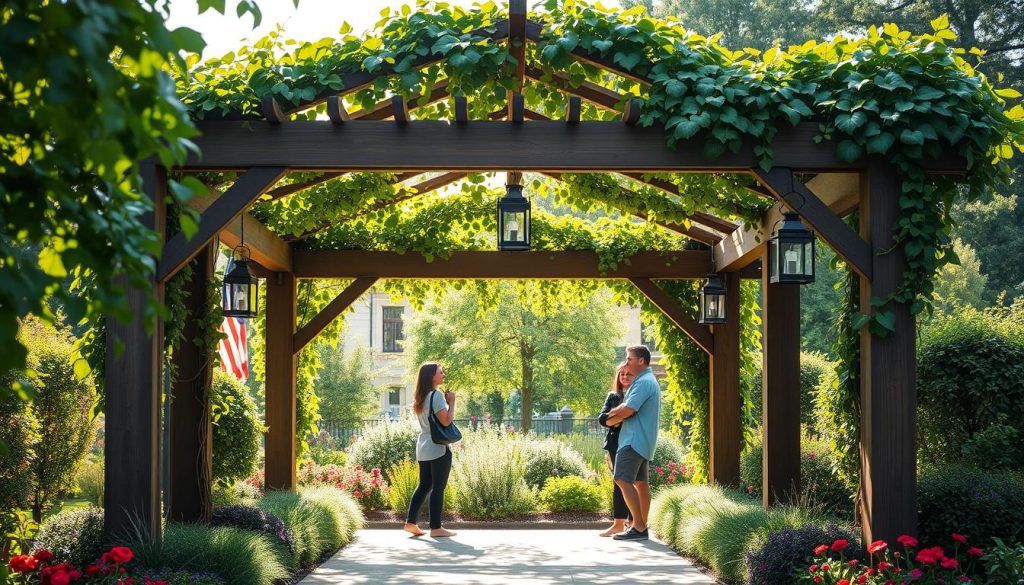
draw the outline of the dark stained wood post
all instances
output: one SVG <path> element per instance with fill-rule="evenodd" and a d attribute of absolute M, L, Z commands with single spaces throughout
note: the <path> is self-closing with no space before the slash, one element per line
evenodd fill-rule
<path fill-rule="evenodd" d="M 104 501 L 105 516 L 104 529 L 106 539 L 111 542 L 134 528 L 142 530 L 150 543 L 159 543 L 161 536 L 160 459 L 160 396 L 162 379 L 163 325 L 159 318 L 150 330 L 143 317 L 148 295 L 153 294 L 159 302 L 163 302 L 164 286 L 153 274 L 150 278 L 151 290 L 132 289 L 124 278 L 127 302 L 135 318 L 130 323 L 122 323 L 113 318 L 107 318 L 105 369 L 105 459 L 106 465 Z M 167 179 L 165 169 L 149 162 L 141 165 L 142 188 L 155 209 L 139 218 L 143 224 L 157 232 L 162 240 L 165 232 Z"/>
<path fill-rule="evenodd" d="M 762 492 L 763 504 L 766 508 L 773 504 L 790 501 L 792 495 L 799 493 L 800 477 L 800 284 L 770 284 L 767 253 L 762 258 L 763 323 L 762 400 L 763 410 L 762 429 L 763 461 Z"/>
<path fill-rule="evenodd" d="M 712 325 L 714 353 L 709 356 L 710 414 L 710 457 L 709 472 L 710 480 L 721 486 L 738 487 L 740 482 L 740 449 L 742 433 L 740 411 L 741 406 L 739 373 L 740 369 L 740 275 L 735 273 L 723 273 L 722 278 L 727 291 L 726 302 L 727 323 Z"/>
<path fill-rule="evenodd" d="M 192 522 L 209 522 L 212 510 L 212 419 L 211 414 L 212 352 L 198 346 L 192 340 L 202 338 L 205 333 L 201 320 L 208 308 L 208 287 L 214 271 L 218 245 L 214 242 L 203 249 L 191 262 L 192 274 L 186 286 L 188 314 L 180 345 L 174 348 L 172 357 L 177 369 L 177 376 L 171 393 L 170 436 L 170 471 L 167 515 L 170 520 Z"/>
<path fill-rule="evenodd" d="M 880 539 L 892 542 L 901 534 L 915 535 L 917 527 L 916 482 L 916 385 L 915 321 L 907 306 L 890 303 L 879 309 L 871 307 L 872 297 L 884 298 L 898 288 L 907 264 L 902 248 L 892 249 L 892 233 L 900 208 L 901 185 L 895 169 L 888 161 L 873 160 L 861 180 L 860 231 L 874 251 L 872 281 L 860 278 L 861 312 L 892 311 L 895 315 L 895 332 L 884 338 L 872 335 L 864 327 L 860 336 L 862 498 L 859 513 L 865 543 Z"/>
<path fill-rule="evenodd" d="M 267 432 L 265 446 L 266 475 L 266 489 L 292 490 L 296 489 L 296 368 L 297 360 L 293 348 L 296 320 L 296 279 L 293 273 L 278 272 L 266 280 L 266 360 L 265 383 Z"/>

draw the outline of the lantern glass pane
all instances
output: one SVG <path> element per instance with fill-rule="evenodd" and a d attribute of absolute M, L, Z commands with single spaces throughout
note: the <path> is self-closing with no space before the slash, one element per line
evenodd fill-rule
<path fill-rule="evenodd" d="M 782 274 L 787 276 L 794 275 L 799 275 L 804 266 L 804 248 L 802 244 L 797 242 L 782 242 L 780 247 L 782 255 L 781 260 L 781 270 Z"/>
<path fill-rule="evenodd" d="M 248 286 L 245 284 L 232 284 L 232 310 L 239 311 L 249 311 L 249 295 Z"/>
<path fill-rule="evenodd" d="M 778 243 L 778 239 L 770 239 L 769 262 L 769 276 L 773 281 L 778 279 L 779 273 L 778 268 L 780 264 L 779 256 Z"/>
<path fill-rule="evenodd" d="M 526 213 L 522 211 L 503 211 L 503 223 L 504 227 L 503 240 L 507 242 L 525 242 Z"/>
<path fill-rule="evenodd" d="M 812 240 L 804 243 L 804 274 L 813 277 L 814 273 L 814 241 Z"/>

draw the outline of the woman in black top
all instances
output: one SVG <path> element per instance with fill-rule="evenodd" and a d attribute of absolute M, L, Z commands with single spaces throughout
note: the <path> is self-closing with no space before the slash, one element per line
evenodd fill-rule
<path fill-rule="evenodd" d="M 625 392 L 635 377 L 624 368 L 626 364 L 622 363 L 618 367 L 611 388 L 599 417 L 599 423 L 607 429 L 604 447 L 608 464 L 614 475 L 614 462 L 618 447 L 619 434 L 622 423 L 612 426 L 607 425 L 608 414 L 612 409 L 622 403 Z M 618 486 L 616 484 L 613 490 L 613 525 L 599 535 L 602 536 L 611 536 L 626 530 L 625 523 L 631 517 L 623 496 Z"/>

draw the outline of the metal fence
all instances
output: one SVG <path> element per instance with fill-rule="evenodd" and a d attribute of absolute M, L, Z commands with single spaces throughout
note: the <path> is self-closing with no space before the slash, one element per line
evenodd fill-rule
<path fill-rule="evenodd" d="M 597 418 L 564 418 L 560 420 L 547 417 L 536 417 L 532 420 L 530 432 L 539 435 L 603 435 L 605 430 L 598 422 Z M 347 421 L 342 422 L 323 419 L 316 423 L 321 432 L 325 432 L 336 440 L 349 441 L 362 435 L 365 431 L 378 425 L 396 421 L 385 419 L 365 419 L 355 424 Z M 521 428 L 521 422 L 518 418 L 514 419 L 496 420 L 461 418 L 454 421 L 460 428 L 474 430 L 479 428 L 494 427 L 519 432 Z"/>

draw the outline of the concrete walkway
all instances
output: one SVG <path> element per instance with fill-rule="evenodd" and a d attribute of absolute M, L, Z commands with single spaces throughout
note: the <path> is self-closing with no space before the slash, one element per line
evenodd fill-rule
<path fill-rule="evenodd" d="M 398 529 L 373 529 L 360 531 L 355 542 L 339 552 L 303 580 L 299 584 L 370 584 L 374 585 L 437 584 L 453 585 L 474 584 L 614 584 L 618 583 L 700 585 L 712 585 L 716 582 L 660 542 L 620 542 L 598 536 L 595 530 L 461 530 L 456 537 L 447 539 L 414 538 Z"/>

